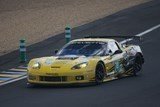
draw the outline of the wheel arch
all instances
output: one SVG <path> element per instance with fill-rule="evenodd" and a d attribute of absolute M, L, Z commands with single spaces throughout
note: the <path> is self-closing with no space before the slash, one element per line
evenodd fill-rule
<path fill-rule="evenodd" d="M 96 68 L 98 64 L 98 63 L 102 63 L 105 69 L 105 73 L 106 72 L 106 68 L 105 63 L 101 60 L 99 60 L 99 62 L 98 60 L 95 68 L 96 70 Z"/>
<path fill-rule="evenodd" d="M 143 65 L 144 62 L 144 58 L 142 53 L 141 52 L 137 52 L 135 56 L 135 61 L 140 60 Z"/>
<path fill-rule="evenodd" d="M 101 60 L 97 62 L 98 63 L 96 64 L 101 63 L 105 66 L 105 63 Z"/>

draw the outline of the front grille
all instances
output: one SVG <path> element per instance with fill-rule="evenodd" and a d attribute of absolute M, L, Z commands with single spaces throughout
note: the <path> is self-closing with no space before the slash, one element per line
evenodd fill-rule
<path fill-rule="evenodd" d="M 52 76 L 40 76 L 40 81 L 54 82 L 62 82 L 67 81 L 67 77 L 65 76 L 58 76 L 54 77 Z"/>
<path fill-rule="evenodd" d="M 29 80 L 36 80 L 36 76 L 30 75 L 28 77 Z"/>

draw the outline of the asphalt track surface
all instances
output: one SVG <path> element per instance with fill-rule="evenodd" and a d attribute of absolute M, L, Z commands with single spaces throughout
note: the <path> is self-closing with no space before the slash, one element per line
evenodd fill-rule
<path fill-rule="evenodd" d="M 160 73 L 159 69 L 160 55 L 160 28 L 159 28 L 149 33 L 144 35 L 143 34 L 144 40 L 140 44 L 144 53 L 145 63 L 143 67 L 143 74 L 136 77 L 129 77 L 105 83 L 101 85 L 95 86 L 81 86 L 59 87 L 39 87 L 27 88 L 25 79 L 9 84 L 0 87 L 0 107 L 12 107 L 10 106 L 19 107 L 27 107 L 31 106 L 38 107 L 62 107 L 67 106 L 74 107 L 72 106 L 81 107 L 85 106 L 90 107 L 126 107 L 160 107 Z M 134 35 L 142 32 L 156 25 L 160 24 L 160 0 L 156 0 L 151 2 L 147 3 L 131 8 L 122 11 L 108 17 L 103 18 L 91 23 L 73 29 L 72 33 L 75 38 L 80 38 L 83 34 L 83 36 L 91 34 L 98 35 Z M 34 58 L 32 57 L 39 56 L 52 55 L 55 49 L 61 47 L 64 43 L 64 33 L 56 36 L 37 44 L 28 47 L 29 58 Z M 7 58 L 12 58 L 5 61 L 1 63 L 1 68 L 16 66 L 17 60 L 16 58 L 17 53 L 16 51 L 3 57 L 0 57 L 1 61 Z"/>

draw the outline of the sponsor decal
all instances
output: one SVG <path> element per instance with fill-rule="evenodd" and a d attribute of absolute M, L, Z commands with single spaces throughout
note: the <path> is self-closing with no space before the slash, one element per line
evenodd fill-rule
<path fill-rule="evenodd" d="M 120 63 L 121 62 L 117 61 L 115 63 L 115 72 L 119 72 L 121 68 Z"/>
<path fill-rule="evenodd" d="M 46 73 L 46 75 L 58 76 L 60 74 L 56 73 Z"/>

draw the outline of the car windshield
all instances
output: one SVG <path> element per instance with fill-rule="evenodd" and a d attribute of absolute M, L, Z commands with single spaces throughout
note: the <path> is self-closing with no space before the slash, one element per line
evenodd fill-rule
<path fill-rule="evenodd" d="M 69 44 L 63 47 L 57 54 L 58 56 L 71 55 L 77 55 L 92 56 L 98 56 L 107 55 L 108 53 L 107 44 L 106 42 L 102 42 L 88 41 L 83 42 L 85 41 L 75 41 L 77 42 L 72 42 Z"/>

